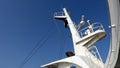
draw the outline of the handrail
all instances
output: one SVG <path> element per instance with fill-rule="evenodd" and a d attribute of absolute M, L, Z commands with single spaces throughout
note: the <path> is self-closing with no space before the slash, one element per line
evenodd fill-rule
<path fill-rule="evenodd" d="M 102 24 L 97 22 L 98 23 L 94 23 L 89 26 L 86 27 L 80 30 L 78 30 L 79 33 L 81 37 L 83 37 L 89 34 L 86 34 L 87 30 L 89 33 L 92 33 L 98 30 L 104 30 L 103 25 Z"/>
<path fill-rule="evenodd" d="M 97 47 L 93 45 L 94 46 L 89 47 L 88 50 L 92 53 L 91 51 L 95 49 L 96 53 L 97 53 L 97 55 L 95 54 L 96 57 L 102 62 L 103 62 L 102 58 L 101 57 Z M 99 57 L 97 57 L 97 56 L 98 56 Z"/>
<path fill-rule="evenodd" d="M 65 16 L 65 13 L 63 12 L 56 12 L 55 11 L 54 16 Z"/>

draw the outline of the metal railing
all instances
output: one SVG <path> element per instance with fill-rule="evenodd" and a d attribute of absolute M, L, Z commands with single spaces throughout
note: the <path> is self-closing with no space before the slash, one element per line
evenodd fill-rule
<path fill-rule="evenodd" d="M 65 16 L 65 13 L 63 12 L 56 12 L 55 11 L 54 16 Z"/>
<path fill-rule="evenodd" d="M 93 45 L 93 46 L 88 47 L 88 50 L 97 58 L 102 62 L 103 62 L 103 61 L 99 52 L 97 47 Z"/>
<path fill-rule="evenodd" d="M 104 30 L 103 25 L 100 23 L 94 23 L 80 30 L 78 30 L 79 33 L 81 37 L 83 37 L 89 35 L 89 34 L 94 32 L 98 30 Z"/>

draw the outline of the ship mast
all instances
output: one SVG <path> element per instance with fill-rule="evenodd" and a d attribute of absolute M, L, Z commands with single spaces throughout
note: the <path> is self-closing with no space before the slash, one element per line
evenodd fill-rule
<path fill-rule="evenodd" d="M 69 27 L 72 37 L 73 42 L 73 46 L 75 54 L 76 55 L 67 56 L 69 57 L 53 62 L 52 62 L 48 64 L 42 66 L 42 67 L 55 68 L 53 67 L 58 68 L 70 68 L 71 66 L 75 66 L 77 68 L 104 68 L 104 64 L 100 59 L 96 59 L 98 58 L 94 56 L 90 51 L 92 49 L 98 49 L 95 47 L 93 47 L 89 49 L 89 47 L 95 43 L 96 42 L 104 38 L 106 35 L 105 31 L 102 25 L 98 23 L 91 24 L 89 20 L 86 22 L 88 22 L 88 26 L 83 29 L 80 29 L 81 25 L 82 27 L 84 23 L 84 16 L 82 16 L 82 18 L 79 24 L 77 25 L 75 25 L 71 19 L 69 14 L 66 9 L 67 8 L 63 8 L 63 12 L 57 12 L 54 14 L 54 18 L 56 19 L 63 20 L 65 25 L 65 27 Z M 97 25 L 97 26 L 94 25 L 98 24 Z"/>

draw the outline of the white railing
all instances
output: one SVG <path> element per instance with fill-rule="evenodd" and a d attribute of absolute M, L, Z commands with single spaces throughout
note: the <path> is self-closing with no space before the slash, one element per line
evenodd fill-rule
<path fill-rule="evenodd" d="M 97 58 L 102 62 L 103 62 L 103 61 L 99 52 L 97 47 L 93 45 L 93 46 L 88 47 L 88 50 Z"/>
<path fill-rule="evenodd" d="M 65 16 L 65 13 L 63 12 L 56 12 L 55 11 L 54 16 Z"/>
<path fill-rule="evenodd" d="M 79 33 L 81 37 L 87 36 L 89 34 L 94 32 L 98 30 L 104 30 L 103 25 L 100 23 L 94 23 L 80 30 L 78 30 Z"/>

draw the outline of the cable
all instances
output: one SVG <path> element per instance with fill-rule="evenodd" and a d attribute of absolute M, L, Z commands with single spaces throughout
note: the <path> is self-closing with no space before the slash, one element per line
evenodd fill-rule
<path fill-rule="evenodd" d="M 66 39 L 65 35 L 63 34 L 58 25 L 55 20 L 55 24 L 58 30 L 58 31 L 62 37 L 60 37 L 64 40 L 63 41 L 60 48 L 60 53 L 58 53 L 59 55 L 58 54 L 59 58 L 62 58 L 62 55 L 64 47 L 64 46 Z"/>
<path fill-rule="evenodd" d="M 60 47 L 59 59 L 60 58 L 62 58 L 62 55 L 64 48 L 66 40 L 66 38 L 63 38 L 63 41 Z"/>
<path fill-rule="evenodd" d="M 44 43 L 47 41 L 50 36 L 48 36 L 52 33 L 52 29 L 50 28 L 47 32 L 40 40 L 36 45 L 31 51 L 28 55 L 23 61 L 18 68 L 22 68 L 33 56 L 38 50 L 39 49 L 42 47 L 43 47 Z"/>

